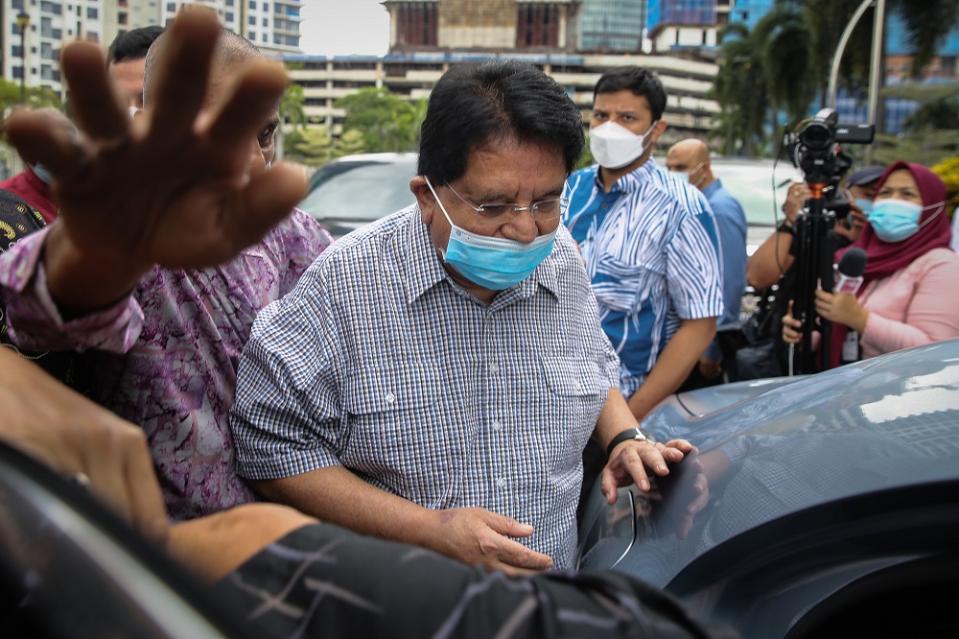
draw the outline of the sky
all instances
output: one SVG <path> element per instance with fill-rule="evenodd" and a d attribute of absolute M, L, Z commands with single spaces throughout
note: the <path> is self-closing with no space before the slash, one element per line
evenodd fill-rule
<path fill-rule="evenodd" d="M 300 46 L 304 53 L 330 55 L 366 54 L 383 56 L 387 51 L 389 43 L 389 17 L 385 8 L 380 4 L 381 0 L 305 0 L 301 12 L 302 20 L 300 29 L 301 37 Z"/>

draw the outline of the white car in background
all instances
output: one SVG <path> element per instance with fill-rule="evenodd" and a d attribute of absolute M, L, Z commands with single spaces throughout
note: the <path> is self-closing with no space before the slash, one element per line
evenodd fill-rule
<path fill-rule="evenodd" d="M 324 224 L 334 236 L 338 237 L 413 203 L 413 196 L 409 189 L 409 181 L 416 174 L 417 153 L 377 153 L 346 156 L 319 168 L 311 178 L 307 196 L 299 206 Z M 717 158 L 712 161 L 713 173 L 743 206 L 748 221 L 747 253 L 751 254 L 772 231 L 781 213 L 779 209 L 791 181 L 801 179 L 800 175 L 789 163 L 781 162 L 775 168 L 771 160 Z"/>

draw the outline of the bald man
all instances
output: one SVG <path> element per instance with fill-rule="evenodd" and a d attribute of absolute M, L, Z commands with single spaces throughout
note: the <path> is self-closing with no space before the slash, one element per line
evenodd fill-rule
<path fill-rule="evenodd" d="M 312 217 L 293 209 L 307 186 L 301 169 L 272 161 L 278 104 L 287 82 L 283 68 L 264 59 L 252 43 L 219 27 L 214 14 L 199 9 L 182 11 L 174 25 L 154 43 L 146 59 L 143 117 L 129 118 L 129 102 L 107 69 L 102 50 L 88 42 L 71 43 L 63 52 L 63 71 L 69 84 L 76 123 L 85 135 L 73 136 L 58 113 L 21 112 L 8 119 L 7 134 L 27 162 L 40 162 L 52 172 L 60 220 L 23 240 L 0 257 L 0 292 L 6 302 L 8 334 L 17 347 L 33 351 L 80 351 L 78 378 L 91 399 L 143 428 L 160 478 L 166 505 L 174 519 L 188 519 L 254 500 L 251 490 L 236 474 L 227 416 L 233 401 L 239 357 L 258 311 L 287 293 L 331 239 Z"/>
<path fill-rule="evenodd" d="M 712 173 L 708 146 L 701 140 L 690 138 L 676 143 L 669 149 L 666 160 L 667 168 L 678 177 L 699 189 L 706 197 L 713 211 L 721 240 L 721 257 L 723 264 L 723 290 L 724 312 L 717 324 L 718 331 L 738 327 L 742 295 L 746 285 L 746 246 L 747 222 L 741 205 Z M 714 339 L 700 360 L 698 371 L 703 380 L 697 380 L 694 374 L 690 381 L 690 387 L 718 380 L 722 372 L 720 351 Z"/>

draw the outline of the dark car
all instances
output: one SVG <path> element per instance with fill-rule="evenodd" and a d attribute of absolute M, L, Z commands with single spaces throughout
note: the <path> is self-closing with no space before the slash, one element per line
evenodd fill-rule
<path fill-rule="evenodd" d="M 607 506 L 596 486 L 583 513 L 580 568 L 612 568 L 642 578 L 679 596 L 697 615 L 730 625 L 747 637 L 800 637 L 849 635 L 864 636 L 959 636 L 959 616 L 950 607 L 959 587 L 959 339 L 889 354 L 813 376 L 746 382 L 678 395 L 652 413 L 643 424 L 659 439 L 686 437 L 700 449 L 659 481 L 652 495 L 624 488 L 615 507 Z"/>
<path fill-rule="evenodd" d="M 408 206 L 415 201 L 409 187 L 410 180 L 416 173 L 417 153 L 379 153 L 347 156 L 336 160 L 317 170 L 310 179 L 307 197 L 300 203 L 299 207 L 320 221 L 335 237 L 339 237 L 355 229 Z"/>

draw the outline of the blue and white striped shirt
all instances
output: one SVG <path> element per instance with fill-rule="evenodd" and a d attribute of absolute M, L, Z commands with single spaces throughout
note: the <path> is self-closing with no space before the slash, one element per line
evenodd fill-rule
<path fill-rule="evenodd" d="M 722 267 L 718 257 L 720 243 L 711 209 L 700 191 L 670 175 L 651 159 L 617 181 L 609 193 L 604 193 L 596 165 L 576 172 L 569 179 L 570 205 L 564 217 L 564 223 L 578 243 L 598 302 L 601 322 L 621 360 L 620 387 L 626 398 L 633 394 L 653 368 L 659 355 L 678 328 L 681 320 L 719 317 L 723 310 Z"/>
<path fill-rule="evenodd" d="M 341 239 L 320 256 L 289 295 L 260 312 L 240 362 L 235 406 L 231 418 L 240 476 L 256 480 L 282 478 L 340 464 L 380 488 L 432 509 L 482 507 L 534 526 L 534 535 L 520 542 L 553 557 L 556 567 L 572 568 L 576 544 L 576 510 L 582 478 L 582 453 L 610 389 L 618 384 L 619 362 L 599 324 L 595 299 L 574 242 L 561 226 L 551 255 L 525 280 L 484 305 L 452 280 L 443 267 L 417 208 L 411 207 Z"/>

